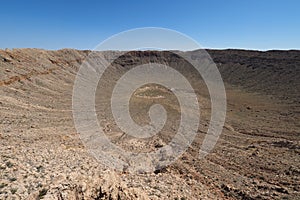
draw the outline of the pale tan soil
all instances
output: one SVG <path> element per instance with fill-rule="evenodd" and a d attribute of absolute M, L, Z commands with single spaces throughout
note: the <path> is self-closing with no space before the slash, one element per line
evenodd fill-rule
<path fill-rule="evenodd" d="M 299 93 L 295 94 L 300 84 L 294 78 L 300 75 L 290 76 L 292 85 L 287 84 L 290 100 L 283 99 L 286 93 L 273 91 L 277 88 L 263 88 L 263 81 L 257 80 L 260 84 L 249 87 L 256 78 L 252 77 L 250 82 L 243 78 L 246 83 L 238 82 L 238 74 L 227 74 L 224 65 L 231 69 L 236 63 L 231 65 L 219 58 L 230 59 L 230 54 L 225 52 L 217 57 L 223 77 L 226 82 L 227 102 L 227 116 L 224 130 L 213 152 L 204 159 L 198 159 L 198 152 L 205 134 L 210 117 L 210 102 L 205 85 L 201 82 L 195 83 L 201 109 L 201 118 L 198 136 L 191 147 L 173 164 L 165 169 L 159 170 L 152 173 L 132 174 L 112 170 L 97 162 L 87 151 L 74 127 L 72 116 L 72 95 L 73 83 L 79 66 L 89 52 L 72 50 L 49 51 L 33 49 L 18 49 L 14 50 L 0 51 L 0 199 L 169 199 L 300 199 L 300 116 Z M 107 86 L 107 93 L 97 95 L 96 104 L 99 122 L 105 127 L 105 131 L 112 141 L 124 148 L 141 151 L 149 151 L 167 143 L 173 135 L 180 113 L 175 97 L 167 90 L 153 87 L 149 90 L 139 90 L 131 103 L 131 114 L 138 123 L 147 123 L 147 110 L 155 101 L 164 104 L 170 114 L 165 129 L 153 139 L 141 142 L 120 132 L 116 126 L 109 111 L 110 107 L 108 103 L 110 87 Z M 114 69 L 117 73 L 112 76 L 116 78 L 135 64 L 142 62 L 143 53 L 135 53 L 136 60 L 130 55 L 117 61 Z M 273 79 L 264 78 L 268 86 Z M 135 60 L 124 66 L 121 64 L 129 60 Z M 284 87 L 280 79 L 280 91 Z M 161 61 L 158 54 L 155 59 Z M 269 72 L 274 77 L 278 74 Z M 246 56 L 251 58 L 251 52 Z M 240 69 L 246 67 L 242 64 Z M 112 81 L 108 85 L 114 85 Z"/>

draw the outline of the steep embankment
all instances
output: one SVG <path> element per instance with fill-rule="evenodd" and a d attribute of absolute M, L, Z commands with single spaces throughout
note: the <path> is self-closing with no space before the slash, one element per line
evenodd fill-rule
<path fill-rule="evenodd" d="M 257 51 L 235 50 L 208 50 L 209 53 L 213 59 L 218 65 L 221 73 L 224 80 L 232 85 L 242 87 L 252 92 L 256 92 L 274 96 L 290 103 L 300 103 L 299 99 L 300 95 L 300 51 L 293 50 L 287 51 L 269 51 L 263 52 Z"/>

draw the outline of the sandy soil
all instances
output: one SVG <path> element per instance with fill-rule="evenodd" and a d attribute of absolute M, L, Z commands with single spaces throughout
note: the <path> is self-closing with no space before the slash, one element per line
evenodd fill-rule
<path fill-rule="evenodd" d="M 201 119 L 197 137 L 190 148 L 173 164 L 165 168 L 148 173 L 134 174 L 112 170 L 98 162 L 88 152 L 82 143 L 74 126 L 72 115 L 72 94 L 73 84 L 78 68 L 90 51 L 65 50 L 51 51 L 35 49 L 16 49 L 12 50 L 0 50 L 0 199 L 213 199 L 300 199 L 300 103 L 299 99 L 300 77 L 300 51 L 274 51 L 264 52 L 233 50 L 208 50 L 218 66 L 225 82 L 227 97 L 227 116 L 223 132 L 214 149 L 205 159 L 198 159 L 198 152 L 206 132 L 210 117 L 210 101 L 205 84 L 195 77 L 193 85 L 199 99 L 201 110 Z M 151 105 L 156 102 L 165 105 L 170 117 L 164 130 L 154 138 L 140 142 L 133 138 L 125 135 L 117 128 L 112 118 L 109 104 L 110 90 L 119 76 L 136 65 L 143 63 L 145 59 L 172 65 L 190 77 L 194 77 L 186 63 L 171 54 L 155 52 L 133 52 L 119 59 L 115 62 L 112 70 L 107 72 L 107 76 L 112 76 L 111 81 L 105 83 L 106 93 L 97 94 L 96 105 L 99 122 L 105 127 L 105 131 L 115 144 L 132 150 L 145 151 L 156 149 L 169 142 L 174 133 L 180 111 L 174 95 L 168 90 L 151 85 L 136 92 L 131 101 L 131 114 L 138 123 L 145 124 L 149 120 L 145 114 Z M 197 51 L 187 53 L 197 57 Z"/>

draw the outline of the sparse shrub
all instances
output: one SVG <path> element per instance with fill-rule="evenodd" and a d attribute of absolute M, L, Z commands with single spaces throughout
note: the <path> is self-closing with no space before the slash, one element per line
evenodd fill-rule
<path fill-rule="evenodd" d="M 14 177 L 8 179 L 12 182 L 18 180 Z"/>
<path fill-rule="evenodd" d="M 7 186 L 7 184 L 3 183 L 0 184 L 0 189 L 1 189 Z"/>
<path fill-rule="evenodd" d="M 40 165 L 36 167 L 37 171 L 37 172 L 41 172 L 43 168 L 44 167 Z"/>
<path fill-rule="evenodd" d="M 42 198 L 47 194 L 48 190 L 44 188 L 43 189 L 39 191 L 39 198 L 41 199 Z"/>
<path fill-rule="evenodd" d="M 9 168 L 13 167 L 13 162 L 12 164 L 9 160 L 7 163 L 6 161 L 6 166 Z"/>
<path fill-rule="evenodd" d="M 10 190 L 12 194 L 15 194 L 17 192 L 17 188 L 11 188 L 11 190 Z"/>

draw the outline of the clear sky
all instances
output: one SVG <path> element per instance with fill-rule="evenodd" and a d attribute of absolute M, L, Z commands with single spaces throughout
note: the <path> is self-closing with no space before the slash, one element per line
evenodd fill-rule
<path fill-rule="evenodd" d="M 0 4 L 0 16 L 1 20 L 0 37 L 0 48 L 23 48 L 28 47 L 33 48 L 56 49 L 65 48 L 92 49 L 99 43 L 111 35 L 130 29 L 142 27 L 162 27 L 177 30 L 193 38 L 205 48 L 217 48 L 221 49 L 228 48 L 257 49 L 261 50 L 272 49 L 300 49 L 300 0 L 209 0 L 205 1 L 197 0 L 130 0 L 108 1 L 44 0 L 18 0 L 2 0 Z"/>

